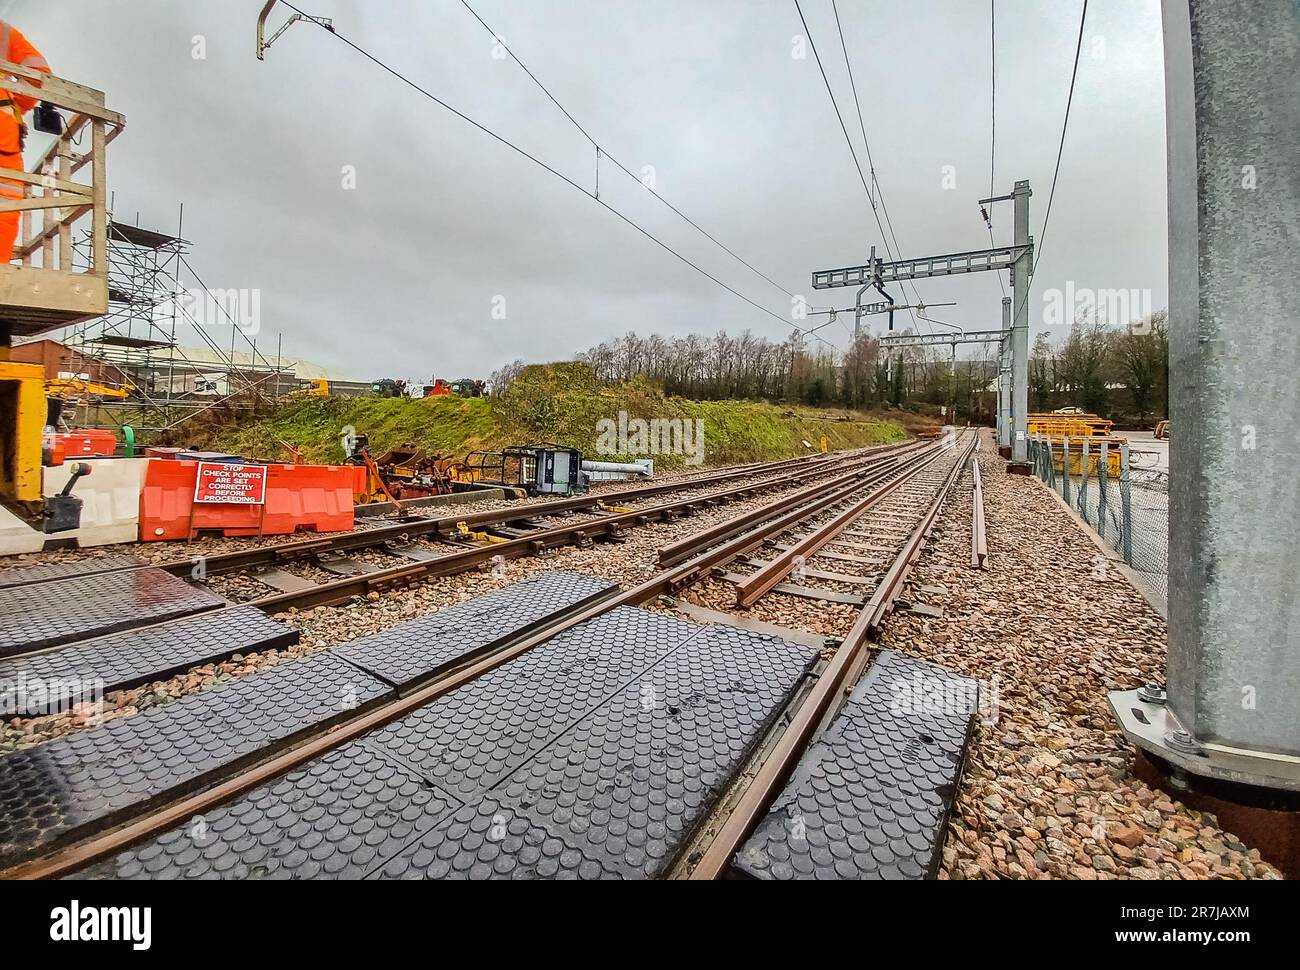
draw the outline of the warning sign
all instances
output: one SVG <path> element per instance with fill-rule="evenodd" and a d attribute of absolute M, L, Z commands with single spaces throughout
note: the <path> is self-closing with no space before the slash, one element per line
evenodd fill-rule
<path fill-rule="evenodd" d="M 205 462 L 199 462 L 194 502 L 207 504 L 265 505 L 266 466 Z"/>

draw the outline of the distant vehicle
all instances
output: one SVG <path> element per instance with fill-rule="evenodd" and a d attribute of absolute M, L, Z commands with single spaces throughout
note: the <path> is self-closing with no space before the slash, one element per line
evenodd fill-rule
<path fill-rule="evenodd" d="M 330 390 L 329 381 L 325 379 L 305 379 L 298 382 L 297 388 L 285 396 L 294 398 L 311 397 L 330 397 Z"/>
<path fill-rule="evenodd" d="M 451 393 L 456 396 L 475 397 L 480 397 L 484 395 L 485 391 L 485 384 L 482 380 L 466 379 L 460 379 L 450 383 Z"/>
<path fill-rule="evenodd" d="M 1169 427 L 1170 423 L 1168 419 L 1159 421 L 1155 427 L 1154 434 L 1155 439 L 1169 440 Z"/>
<path fill-rule="evenodd" d="M 406 395 L 406 384 L 404 380 L 382 379 L 371 384 L 372 393 L 384 398 L 400 398 Z"/>
<path fill-rule="evenodd" d="M 436 379 L 432 385 L 424 385 L 424 398 L 453 396 L 462 397 L 480 397 L 485 395 L 485 381 L 470 379 L 461 379 L 450 381 L 443 379 Z"/>
<path fill-rule="evenodd" d="M 1082 408 L 1073 406 L 1057 409 L 1051 413 L 1057 414 L 1082 414 L 1087 413 Z"/>

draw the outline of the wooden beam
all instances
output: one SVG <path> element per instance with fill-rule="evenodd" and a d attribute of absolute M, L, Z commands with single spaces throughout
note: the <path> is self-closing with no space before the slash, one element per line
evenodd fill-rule
<path fill-rule="evenodd" d="M 22 200 L 13 200 L 5 198 L 0 198 L 0 212 L 7 212 L 67 208 L 86 205 L 91 205 L 93 201 L 91 197 L 78 194 L 66 193 L 66 194 L 27 198 Z"/>

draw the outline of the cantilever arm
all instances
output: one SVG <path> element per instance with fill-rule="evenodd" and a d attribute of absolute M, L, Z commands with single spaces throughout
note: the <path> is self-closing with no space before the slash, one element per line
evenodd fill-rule
<path fill-rule="evenodd" d="M 266 45 L 265 40 L 265 28 L 267 20 L 277 0 L 267 0 L 265 5 L 259 16 L 257 24 L 257 58 L 264 61 L 264 53 Z"/>

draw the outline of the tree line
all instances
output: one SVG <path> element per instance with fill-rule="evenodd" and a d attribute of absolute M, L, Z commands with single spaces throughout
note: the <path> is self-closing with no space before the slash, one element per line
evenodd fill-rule
<path fill-rule="evenodd" d="M 698 400 L 744 399 L 857 409 L 922 404 L 947 407 L 960 420 L 991 423 L 996 413 L 997 347 L 958 348 L 965 356 L 954 358 L 949 347 L 914 347 L 895 350 L 893 369 L 889 369 L 878 338 L 861 334 L 840 351 L 811 343 L 800 333 L 778 342 L 746 331 L 736 336 L 723 332 L 672 337 L 631 333 L 596 345 L 578 356 L 602 381 L 619 382 L 641 376 L 660 384 L 667 394 Z M 1038 334 L 1029 361 L 1030 409 L 1039 412 L 1072 405 L 1105 415 L 1121 423 L 1148 423 L 1167 416 L 1168 370 L 1167 312 L 1161 311 L 1121 329 L 1110 325 L 1096 315 L 1080 316 L 1061 339 L 1054 343 L 1049 334 Z M 492 374 L 493 393 L 501 394 L 525 365 L 518 360 Z"/>

